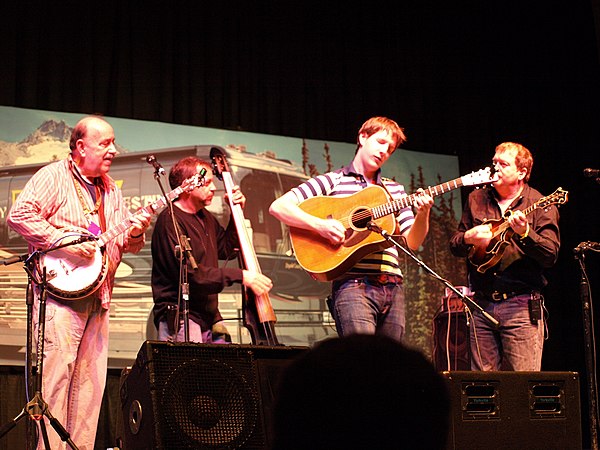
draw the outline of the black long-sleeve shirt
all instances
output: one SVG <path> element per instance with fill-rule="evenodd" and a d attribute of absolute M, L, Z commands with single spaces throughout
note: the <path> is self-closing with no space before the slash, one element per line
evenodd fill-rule
<path fill-rule="evenodd" d="M 545 209 L 538 207 L 526 216 L 530 226 L 529 235 L 522 239 L 515 233 L 509 241 L 501 259 L 484 273 L 477 272 L 477 267 L 468 261 L 469 282 L 471 290 L 481 295 L 489 295 L 492 291 L 507 292 L 530 290 L 540 290 L 548 283 L 543 274 L 545 269 L 550 267 L 556 262 L 560 245 L 560 237 L 558 224 L 559 216 L 557 207 L 552 205 Z M 464 235 L 466 231 L 489 220 L 503 219 L 494 188 L 485 188 L 471 192 L 466 203 L 458 229 L 450 239 L 450 250 L 456 256 L 467 257 L 473 245 L 464 244 Z M 526 184 L 521 194 L 510 206 L 510 210 L 524 210 L 539 201 L 543 196 L 536 190 Z"/>
<path fill-rule="evenodd" d="M 242 269 L 237 266 L 219 268 L 219 259 L 227 260 L 235 257 L 239 243 L 233 220 L 228 224 L 227 229 L 223 228 L 212 214 L 204 209 L 194 214 L 187 213 L 174 205 L 173 209 L 182 233 L 189 238 L 192 254 L 198 266 L 197 270 L 193 270 L 188 259 L 189 307 L 189 317 L 205 329 L 222 319 L 218 306 L 218 293 L 235 282 L 242 283 L 243 279 Z M 156 325 L 166 314 L 168 304 L 177 304 L 179 297 L 180 263 L 175 251 L 177 240 L 169 210 L 164 210 L 158 217 L 153 232 L 151 247 L 153 261 L 151 282 L 154 300 L 154 321 Z"/>

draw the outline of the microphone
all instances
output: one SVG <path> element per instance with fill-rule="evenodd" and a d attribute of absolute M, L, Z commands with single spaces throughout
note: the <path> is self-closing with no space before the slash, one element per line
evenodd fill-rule
<path fill-rule="evenodd" d="M 83 235 L 78 238 L 72 241 L 71 241 L 66 245 L 75 245 L 91 241 L 96 241 L 100 239 L 96 236 L 92 235 Z"/>
<path fill-rule="evenodd" d="M 585 168 L 583 171 L 585 177 L 593 177 L 597 178 L 600 177 L 600 169 L 597 169 Z"/>
<path fill-rule="evenodd" d="M 4 265 L 8 265 L 28 260 L 29 254 L 24 254 L 22 255 L 16 255 L 3 260 L 0 260 L 0 264 Z"/>
<path fill-rule="evenodd" d="M 376 222 L 371 220 L 367 224 L 367 229 L 374 232 L 381 233 L 385 230 L 383 230 L 380 228 Z"/>
<path fill-rule="evenodd" d="M 146 162 L 150 164 L 154 167 L 156 173 L 160 175 L 165 175 L 165 171 L 161 164 L 157 161 L 155 156 L 154 155 L 150 155 L 146 157 Z"/>
<path fill-rule="evenodd" d="M 573 250 L 575 254 L 581 253 L 588 250 L 599 251 L 600 251 L 600 243 L 589 241 L 584 241 L 577 245 L 577 247 Z"/>
<path fill-rule="evenodd" d="M 94 241 L 98 241 L 99 239 L 99 237 L 95 235 L 89 234 L 91 235 L 84 235 L 79 238 L 82 241 L 80 242 Z"/>

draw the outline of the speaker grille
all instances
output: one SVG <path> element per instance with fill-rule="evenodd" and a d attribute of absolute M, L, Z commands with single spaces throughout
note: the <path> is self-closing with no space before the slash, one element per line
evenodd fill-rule
<path fill-rule="evenodd" d="M 268 447 L 270 420 L 266 411 L 270 411 L 272 400 L 272 386 L 275 376 L 292 357 L 307 350 L 303 348 L 253 346 L 249 345 L 218 345 L 146 341 L 141 347 L 136 361 L 121 386 L 124 446 L 125 450 L 149 449 L 209 449 L 213 450 L 246 449 L 263 449 Z"/>
<path fill-rule="evenodd" d="M 258 419 L 258 399 L 256 385 L 251 369 L 251 361 L 242 361 L 246 367 L 239 364 L 232 368 L 231 361 L 212 360 L 209 362 L 195 359 L 183 362 L 164 377 L 164 383 L 157 387 L 161 392 L 162 415 L 164 443 L 170 445 L 183 441 L 190 446 L 195 446 L 199 443 L 218 448 L 225 446 L 237 448 L 244 444 L 255 429 Z"/>

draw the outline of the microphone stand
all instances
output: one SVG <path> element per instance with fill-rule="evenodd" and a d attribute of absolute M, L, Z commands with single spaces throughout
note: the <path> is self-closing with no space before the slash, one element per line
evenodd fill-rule
<path fill-rule="evenodd" d="M 160 170 L 162 167 L 157 164 L 154 176 L 165 199 L 167 199 L 167 204 L 178 244 L 175 247 L 175 254 L 179 261 L 180 272 L 179 285 L 181 308 L 177 307 L 177 312 L 175 315 L 175 332 L 174 339 L 177 340 L 180 320 L 180 309 L 182 313 L 184 332 L 184 342 L 189 342 L 189 287 L 187 261 L 189 261 L 193 270 L 197 270 L 198 266 L 193 256 L 189 238 L 183 233 L 176 219 L 172 202 L 168 197 L 160 179 L 160 174 L 165 172 Z"/>
<path fill-rule="evenodd" d="M 449 289 L 462 299 L 466 308 L 471 308 L 476 310 L 492 325 L 496 328 L 499 328 L 499 324 L 498 320 L 488 313 L 479 305 L 455 287 L 448 281 L 440 276 L 409 250 L 396 241 L 387 231 L 382 229 L 375 222 L 370 221 L 366 227 L 370 230 L 379 233 L 389 242 L 409 256 L 411 258 L 422 268 L 435 279 L 441 282 Z"/>
<path fill-rule="evenodd" d="M 591 291 L 588 280 L 584 261 L 585 259 L 585 250 L 595 250 L 600 248 L 600 243 L 582 242 L 574 250 L 575 258 L 578 262 L 581 270 L 580 293 L 580 297 L 582 304 L 582 308 L 584 327 L 584 340 L 588 395 L 589 409 L 589 422 L 591 445 L 591 450 L 598 450 L 598 415 L 597 386 L 595 352 L 595 346 L 592 305 L 591 298 Z"/>
<path fill-rule="evenodd" d="M 91 240 L 97 240 L 94 236 L 85 235 L 73 241 L 61 244 L 44 251 L 34 251 L 30 256 L 24 255 L 18 256 L 2 261 L 3 265 L 24 261 L 24 269 L 28 275 L 27 296 L 27 351 L 26 360 L 27 380 L 26 385 L 28 402 L 20 413 L 12 420 L 0 428 L 0 438 L 14 428 L 21 419 L 28 416 L 33 420 L 38 421 L 45 448 L 50 450 L 48 436 L 43 416 L 46 416 L 50 424 L 58 434 L 62 441 L 67 443 L 71 449 L 78 450 L 64 426 L 52 415 L 42 395 L 43 363 L 47 290 L 47 281 L 46 266 L 42 268 L 41 279 L 36 279 L 35 275 L 37 266 L 36 259 L 48 253 L 65 247 L 79 244 Z M 32 349 L 32 333 L 33 282 L 39 287 L 38 331 L 37 336 L 36 361 L 35 367 L 31 367 L 30 353 Z M 29 379 L 30 367 L 32 373 L 35 369 L 34 387 L 36 391 L 29 401 Z"/>

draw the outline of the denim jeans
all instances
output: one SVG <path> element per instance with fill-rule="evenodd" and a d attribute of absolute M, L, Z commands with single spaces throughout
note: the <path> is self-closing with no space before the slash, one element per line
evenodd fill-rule
<path fill-rule="evenodd" d="M 336 325 L 337 332 L 341 336 L 346 336 L 352 334 L 374 334 L 385 335 L 400 341 L 404 335 L 405 325 L 405 307 L 403 286 L 399 284 L 388 283 L 382 284 L 372 281 L 367 278 L 357 278 L 333 282 L 333 294 L 328 300 L 328 306 Z"/>
<path fill-rule="evenodd" d="M 484 300 L 478 300 L 478 304 L 487 312 L 499 321 L 500 326 L 496 330 L 477 310 L 473 312 L 472 322 L 470 328 L 471 370 L 495 371 L 500 370 L 525 371 L 540 371 L 544 338 L 544 322 L 543 313 L 540 320 L 535 324 L 530 320 L 529 301 L 539 301 L 543 306 L 543 298 L 539 293 L 518 295 L 499 302 Z"/>

